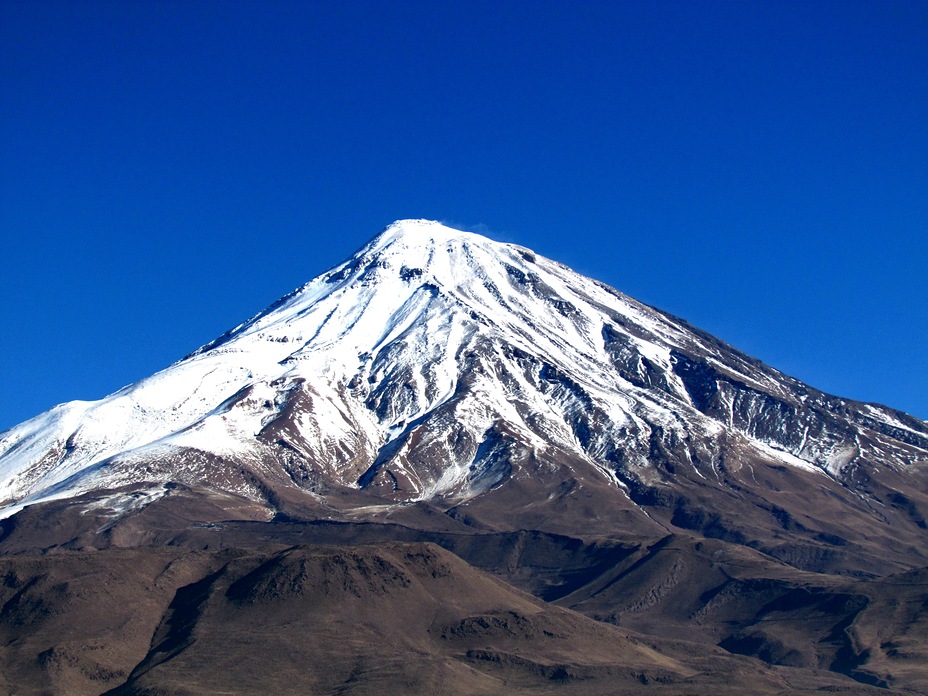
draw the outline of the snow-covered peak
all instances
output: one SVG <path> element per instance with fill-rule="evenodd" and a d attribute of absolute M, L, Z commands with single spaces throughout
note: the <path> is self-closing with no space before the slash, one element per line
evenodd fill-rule
<path fill-rule="evenodd" d="M 476 243 L 491 241 L 478 235 L 453 229 L 435 221 L 420 219 L 397 220 L 385 228 L 381 233 L 362 248 L 354 257 L 359 258 L 371 258 L 378 255 L 394 258 L 409 255 L 413 260 L 422 256 L 428 257 L 443 244 L 457 242 L 457 247 L 466 242 Z"/>
<path fill-rule="evenodd" d="M 436 221 L 420 219 L 407 219 L 394 222 L 333 273 L 335 277 L 347 276 L 356 281 L 359 277 L 350 275 L 354 270 L 363 273 L 362 281 L 379 280 L 386 275 L 403 274 L 406 282 L 422 279 L 432 280 L 447 289 L 472 282 L 480 282 L 485 274 L 480 268 L 489 265 L 498 265 L 502 261 L 521 263 L 517 257 L 520 247 L 494 241 L 479 234 L 454 229 Z"/>
<path fill-rule="evenodd" d="M 402 240 L 404 244 L 415 245 L 427 244 L 452 238 L 471 237 L 478 236 L 471 233 L 451 228 L 437 221 L 425 219 L 404 219 L 395 221 L 389 225 L 376 237 L 369 243 L 369 247 L 381 247 Z"/>
<path fill-rule="evenodd" d="M 365 250 L 373 250 L 397 243 L 401 244 L 407 247 L 429 247 L 435 244 L 452 240 L 481 244 L 500 244 L 476 233 L 455 229 L 437 221 L 425 219 L 402 219 L 394 222 L 389 225 L 376 237 L 366 245 Z"/>
<path fill-rule="evenodd" d="M 827 399 L 687 325 L 527 249 L 425 220 L 401 220 L 389 226 L 356 254 L 181 361 L 102 400 L 53 410 L 0 435 L 0 506 L 145 480 L 203 483 L 252 497 L 261 495 L 256 482 L 272 474 L 297 487 L 322 477 L 348 487 L 383 486 L 393 499 L 475 496 L 506 477 L 519 457 L 549 456 L 584 461 L 619 486 L 644 476 L 654 452 L 701 467 L 697 476 L 710 476 L 724 436 L 747 441 L 755 454 L 818 472 L 838 473 L 854 459 L 891 456 L 909 462 L 928 446 L 918 422 L 905 431 L 881 409 L 868 412 L 862 426 L 892 439 L 861 437 L 862 430 L 836 425 Z"/>

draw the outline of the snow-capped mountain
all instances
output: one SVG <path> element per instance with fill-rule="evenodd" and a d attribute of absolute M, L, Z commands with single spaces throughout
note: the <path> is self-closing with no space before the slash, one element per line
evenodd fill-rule
<path fill-rule="evenodd" d="M 526 508 L 576 495 L 581 487 L 614 497 L 616 509 L 687 528 L 711 528 L 717 498 L 741 490 L 787 531 L 796 512 L 783 502 L 770 503 L 774 475 L 804 484 L 810 504 L 837 497 L 874 513 L 891 501 L 914 524 L 922 525 L 920 487 L 905 483 L 928 462 L 928 424 L 896 411 L 828 396 L 763 364 L 677 319 L 528 250 L 421 219 L 395 222 L 347 261 L 284 297 L 263 312 L 166 369 L 98 401 L 66 403 L 0 434 L 0 500 L 8 515 L 31 503 L 133 484 L 157 485 L 172 481 L 246 497 L 274 509 L 282 491 L 337 508 L 334 491 L 364 492 L 368 503 L 432 502 L 447 510 L 493 494 Z M 822 534 L 836 536 L 827 519 L 818 521 Z"/>

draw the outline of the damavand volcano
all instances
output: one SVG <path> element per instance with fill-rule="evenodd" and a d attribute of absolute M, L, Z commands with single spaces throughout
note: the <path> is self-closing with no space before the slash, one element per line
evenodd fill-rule
<path fill-rule="evenodd" d="M 781 373 L 684 322 L 526 249 L 419 219 L 394 223 L 352 257 L 175 364 L 99 401 L 66 403 L 0 434 L 0 497 L 5 517 L 0 549 L 19 558 L 61 549 L 140 554 L 195 548 L 208 556 L 165 591 L 163 611 L 150 618 L 152 635 L 163 639 L 180 625 L 209 632 L 236 616 L 234 599 L 252 585 L 299 606 L 326 577 L 325 563 L 380 575 L 386 563 L 413 584 L 415 550 L 360 551 L 337 562 L 307 551 L 218 566 L 215 554 L 251 554 L 256 544 L 435 543 L 539 599 L 499 599 L 499 612 L 441 629 L 443 652 L 422 642 L 414 649 L 436 658 L 429 674 L 440 676 L 449 659 L 474 678 L 473 693 L 491 693 L 498 688 L 595 692 L 601 684 L 623 684 L 608 662 L 584 665 L 582 651 L 530 653 L 536 637 L 565 617 L 518 623 L 554 600 L 581 623 L 558 629 L 584 646 L 610 624 L 647 633 L 664 660 L 649 688 L 673 693 L 688 679 L 722 694 L 735 674 L 754 674 L 775 693 L 787 665 L 808 688 L 919 688 L 928 682 L 922 611 L 885 610 L 896 618 L 879 628 L 886 578 L 901 578 L 916 598 L 928 557 L 928 424 L 892 409 L 830 396 Z M 108 656 L 102 680 L 82 679 L 90 649 L 81 640 L 70 657 L 35 664 L 48 689 L 118 688 L 128 694 L 180 684 L 172 668 L 195 656 L 176 635 L 170 658 L 158 652 L 155 637 L 119 666 Z M 362 671 L 356 681 L 334 682 L 318 689 L 392 688 Z M 7 604 L 22 602 L 30 571 L 11 571 Z M 258 582 L 263 562 L 287 577 Z M 170 613 L 184 597 L 193 603 L 183 618 Z M 434 561 L 454 574 L 459 561 Z M 392 580 L 373 583 L 389 595 Z M 905 635 L 902 649 L 887 632 Z M 371 588 L 352 574 L 361 594 Z"/>

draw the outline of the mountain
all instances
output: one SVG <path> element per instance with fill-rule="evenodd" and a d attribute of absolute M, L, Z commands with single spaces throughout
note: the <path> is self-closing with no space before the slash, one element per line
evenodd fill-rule
<path fill-rule="evenodd" d="M 661 636 L 682 635 L 775 665 L 831 671 L 871 685 L 922 684 L 909 671 L 921 644 L 921 609 L 898 626 L 913 643 L 901 650 L 884 635 L 872 645 L 850 629 L 889 613 L 895 577 L 908 589 L 928 561 L 928 424 L 891 408 L 829 396 L 773 369 L 682 321 L 526 249 L 420 219 L 393 223 L 354 256 L 173 365 L 96 402 L 68 402 L 0 434 L 0 552 L 21 555 L 64 549 L 160 548 L 166 544 L 227 552 L 266 543 L 434 543 L 535 596 L 602 621 Z M 815 624 L 800 639 L 790 632 L 791 620 Z"/>
<path fill-rule="evenodd" d="M 742 542 L 774 535 L 764 550 L 793 561 L 817 563 L 850 541 L 879 544 L 882 563 L 886 543 L 904 557 L 927 523 L 922 466 L 928 459 L 928 424 L 887 408 L 830 397 L 766 366 L 701 331 L 525 249 L 419 220 L 396 222 L 347 261 L 286 296 L 261 313 L 165 370 L 96 402 L 68 402 L 0 436 L 0 486 L 8 513 L 31 503 L 133 484 L 152 484 L 146 500 L 163 493 L 165 482 L 181 483 L 242 496 L 275 513 L 301 499 L 333 514 L 366 506 L 430 502 L 460 519 L 493 527 L 534 525 L 564 531 L 561 510 L 583 509 L 594 497 L 608 515 L 593 523 L 602 529 L 680 527 Z M 847 530 L 844 509 L 865 520 L 868 528 Z M 803 546 L 788 538 L 796 529 L 802 531 Z"/>

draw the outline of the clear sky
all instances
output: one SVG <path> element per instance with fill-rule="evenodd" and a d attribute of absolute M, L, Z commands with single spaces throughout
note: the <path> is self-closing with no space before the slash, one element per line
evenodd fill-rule
<path fill-rule="evenodd" d="M 2 0 L 0 18 L 0 430 L 66 400 L 98 398 L 166 366 L 346 257 L 395 218 L 426 217 L 527 246 L 686 320 L 826 392 L 889 405 L 928 419 L 928 0 L 557 2 L 538 0 L 255 2 Z"/>

